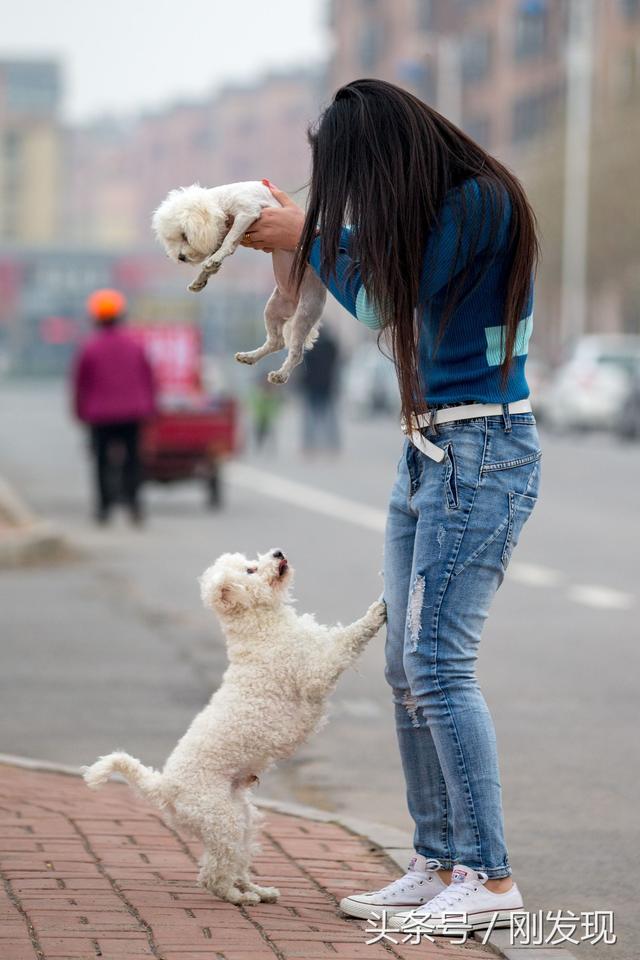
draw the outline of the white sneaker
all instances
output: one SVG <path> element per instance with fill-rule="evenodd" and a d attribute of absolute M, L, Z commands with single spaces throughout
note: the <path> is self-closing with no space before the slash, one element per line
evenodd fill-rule
<path fill-rule="evenodd" d="M 461 865 L 456 865 L 453 870 L 451 882 L 447 888 L 419 908 L 392 916 L 387 927 L 414 933 L 441 934 L 451 934 L 459 931 L 485 928 L 490 925 L 498 927 L 509 926 L 512 913 L 523 909 L 523 898 L 514 880 L 511 889 L 503 893 L 495 893 L 483 886 L 488 878 L 486 873 Z"/>
<path fill-rule="evenodd" d="M 406 874 L 378 891 L 351 895 L 341 900 L 340 908 L 350 916 L 367 920 L 374 912 L 381 918 L 383 910 L 389 918 L 400 911 L 406 911 L 419 906 L 434 898 L 435 895 L 445 890 L 446 886 L 435 871 L 442 868 L 440 861 L 415 854 L 411 860 Z"/>

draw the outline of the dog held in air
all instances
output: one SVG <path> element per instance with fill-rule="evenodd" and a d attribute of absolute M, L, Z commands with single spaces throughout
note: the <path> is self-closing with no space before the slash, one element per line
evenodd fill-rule
<path fill-rule="evenodd" d="M 171 191 L 153 214 L 152 226 L 169 257 L 176 261 L 202 265 L 199 274 L 188 288 L 193 291 L 202 291 L 210 277 L 218 272 L 225 258 L 234 253 L 248 229 L 266 206 L 280 206 L 266 185 L 258 181 L 249 181 L 208 188 L 196 184 Z M 268 380 L 273 383 L 285 383 L 294 367 L 301 363 L 305 349 L 310 349 L 316 341 L 327 290 L 309 266 L 306 270 L 298 293 L 290 282 L 290 271 L 293 260 L 293 252 L 275 249 L 272 254 L 273 269 L 276 285 L 265 307 L 264 320 L 267 335 L 265 343 L 254 351 L 236 353 L 235 360 L 251 365 L 264 357 L 287 347 L 288 354 L 280 369 L 269 373 Z"/>
<path fill-rule="evenodd" d="M 362 618 L 348 626 L 323 627 L 310 614 L 298 615 L 289 596 L 294 573 L 282 551 L 273 549 L 251 561 L 240 553 L 224 554 L 199 577 L 203 603 L 217 614 L 225 636 L 229 662 L 220 686 L 170 754 L 161 772 L 150 768 L 123 751 L 112 752 L 82 770 L 86 784 L 98 789 L 114 771 L 122 775 L 141 795 L 161 810 L 170 825 L 199 839 L 204 846 L 198 882 L 217 896 L 236 904 L 275 901 L 279 895 L 277 888 L 256 883 L 251 874 L 251 856 L 259 849 L 256 839 L 259 815 L 252 801 L 252 790 L 265 770 L 278 760 L 291 756 L 326 720 L 326 701 L 343 671 L 352 664 L 386 619 L 384 602 L 374 602 Z"/>

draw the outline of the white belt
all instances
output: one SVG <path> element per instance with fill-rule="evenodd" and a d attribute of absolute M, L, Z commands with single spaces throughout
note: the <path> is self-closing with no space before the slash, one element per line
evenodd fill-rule
<path fill-rule="evenodd" d="M 411 430 L 407 425 L 405 420 L 401 418 L 401 429 L 418 449 L 435 461 L 440 462 L 444 459 L 445 451 L 422 435 L 420 428 L 428 427 L 435 423 L 443 423 L 466 419 L 502 415 L 504 409 L 502 404 L 496 403 L 473 403 L 438 409 L 422 415 L 413 416 Z M 533 412 L 529 398 L 517 401 L 513 401 L 507 405 L 510 414 Z"/>

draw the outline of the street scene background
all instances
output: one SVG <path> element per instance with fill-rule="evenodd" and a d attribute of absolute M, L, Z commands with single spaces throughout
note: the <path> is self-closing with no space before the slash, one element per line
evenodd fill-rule
<path fill-rule="evenodd" d="M 141 42 L 152 4 L 141 3 L 135 16 L 114 2 L 107 17 L 92 19 L 74 2 L 68 29 L 39 2 L 30 0 L 7 18 L 0 46 L 0 689 L 3 753 L 77 765 L 118 747 L 159 766 L 220 681 L 227 660 L 218 624 L 200 604 L 197 577 L 222 551 L 282 549 L 296 569 L 296 603 L 326 623 L 356 619 L 381 592 L 381 554 L 386 502 L 401 451 L 395 373 L 371 334 L 330 300 L 324 323 L 330 381 L 318 406 L 307 363 L 284 388 L 265 388 L 269 360 L 252 369 L 233 364 L 232 353 L 261 343 L 262 309 L 271 288 L 270 258 L 240 249 L 199 296 L 186 292 L 190 268 L 167 261 L 150 234 L 150 215 L 171 188 L 196 181 L 208 185 L 267 177 L 303 204 L 309 169 L 306 129 L 339 83 L 376 75 L 408 87 L 449 117 L 520 176 L 539 220 L 542 246 L 528 375 L 543 448 L 541 496 L 496 599 L 482 642 L 477 674 L 497 727 L 509 855 L 528 910 L 614 910 L 617 945 L 569 945 L 579 956 L 635 958 L 640 929 L 631 882 L 638 850 L 638 481 L 640 473 L 640 212 L 636 180 L 640 134 L 640 4 L 631 0 L 490 0 L 480 3 L 413 2 L 274 4 L 269 18 L 251 1 L 228 12 L 191 0 L 179 25 L 163 3 L 136 63 L 131 45 Z M 88 437 L 72 414 L 68 377 L 73 356 L 90 328 L 85 299 L 100 286 L 114 286 L 127 296 L 129 326 L 152 336 L 190 331 L 207 410 L 234 409 L 233 448 L 205 465 L 180 482 L 160 484 L 151 474 L 143 489 L 144 525 L 132 525 L 122 510 L 106 525 L 95 524 Z M 337 686 L 328 724 L 298 755 L 263 778 L 259 793 L 410 830 L 380 634 Z M 207 62 L 208 45 L 192 35 L 212 30 L 234 51 Z M 119 74 L 112 84 L 99 82 L 107 68 Z"/>

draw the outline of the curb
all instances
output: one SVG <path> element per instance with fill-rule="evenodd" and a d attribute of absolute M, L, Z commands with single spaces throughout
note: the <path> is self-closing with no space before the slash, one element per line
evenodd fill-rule
<path fill-rule="evenodd" d="M 334 823 L 371 843 L 404 870 L 413 852 L 413 848 L 407 834 L 395 828 L 358 818 L 344 816 L 317 808 L 296 803 L 256 798 L 256 805 L 262 809 L 319 822 Z M 475 932 L 473 938 L 491 948 L 496 955 L 504 960 L 571 960 L 578 959 L 566 949 L 517 946 L 509 942 L 509 933 L 505 928 L 494 931 L 487 940 L 483 942 L 483 931 Z M 78 777 L 82 775 L 80 767 L 14 755 L 0 753 L 0 765 L 14 766 L 30 770 L 55 773 Z M 126 783 L 124 778 L 115 773 L 111 779 Z"/>
<path fill-rule="evenodd" d="M 79 553 L 56 527 L 34 515 L 8 482 L 0 475 L 0 569 L 74 558 Z"/>

